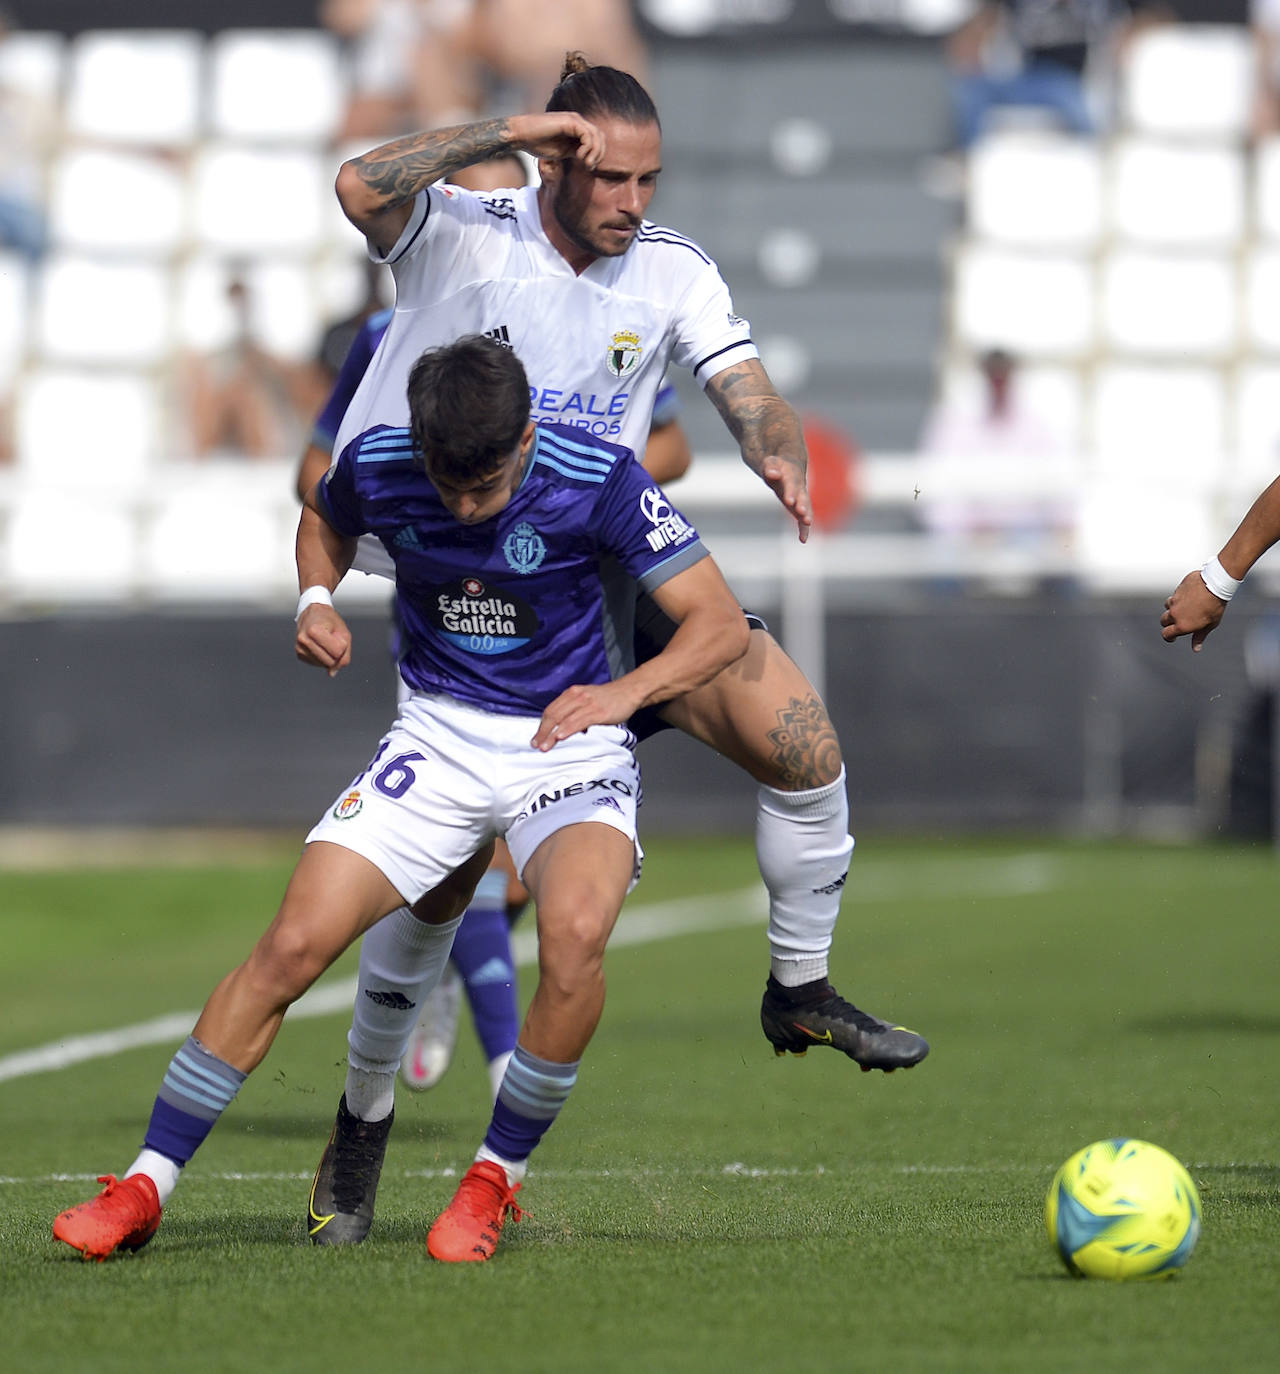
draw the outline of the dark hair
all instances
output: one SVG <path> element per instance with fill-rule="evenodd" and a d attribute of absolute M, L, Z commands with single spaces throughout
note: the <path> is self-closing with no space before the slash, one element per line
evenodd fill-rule
<path fill-rule="evenodd" d="M 650 123 L 660 126 L 657 109 L 647 91 L 633 76 L 612 67 L 591 65 L 581 52 L 568 52 L 565 58 L 560 80 L 546 104 L 546 112 L 574 112 L 585 118 L 614 117 L 634 125 Z"/>
<path fill-rule="evenodd" d="M 516 450 L 530 416 L 530 396 L 526 372 L 513 350 L 484 335 L 472 334 L 422 354 L 411 369 L 407 391 L 410 415 L 410 431 L 416 455 L 437 475 L 449 481 L 464 482 L 489 474 Z"/>

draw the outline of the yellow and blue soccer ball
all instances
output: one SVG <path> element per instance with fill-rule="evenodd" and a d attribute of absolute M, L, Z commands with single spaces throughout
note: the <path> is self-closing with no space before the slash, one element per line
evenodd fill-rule
<path fill-rule="evenodd" d="M 1170 1276 L 1185 1265 L 1197 1242 L 1202 1224 L 1198 1192 L 1184 1166 L 1163 1148 L 1138 1139 L 1119 1138 L 1098 1141 L 1074 1153 L 1057 1172 L 1045 1200 L 1045 1218 L 1049 1236 L 1071 1273 L 1095 1278 L 1144 1279 Z"/>

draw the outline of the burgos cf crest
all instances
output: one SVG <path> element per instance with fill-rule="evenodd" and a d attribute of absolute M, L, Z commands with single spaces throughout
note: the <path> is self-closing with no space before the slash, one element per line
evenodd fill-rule
<path fill-rule="evenodd" d="M 503 552 L 510 567 L 518 573 L 527 574 L 534 572 L 542 563 L 546 554 L 546 544 L 533 526 L 526 522 L 521 522 L 507 537 L 503 545 Z"/>
<path fill-rule="evenodd" d="M 635 330 L 625 329 L 615 333 L 610 340 L 606 355 L 606 364 L 611 374 L 618 378 L 626 377 L 636 370 L 640 363 L 643 351 L 639 334 Z"/>

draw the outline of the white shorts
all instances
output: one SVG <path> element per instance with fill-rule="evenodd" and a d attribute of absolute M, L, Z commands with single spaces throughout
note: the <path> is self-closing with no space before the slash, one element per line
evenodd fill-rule
<path fill-rule="evenodd" d="M 638 878 L 642 853 L 637 837 L 637 811 L 642 795 L 632 732 L 621 726 L 598 726 L 559 742 L 546 754 L 531 747 L 539 718 L 487 712 L 446 697 L 414 692 L 400 705 L 399 714 L 368 766 L 343 792 L 307 836 L 307 842 L 324 841 L 343 846 L 372 861 L 410 904 L 433 888 L 494 836 L 505 835 L 518 875 L 542 841 L 564 826 L 585 822 L 605 823 L 627 836 L 633 843 L 636 858 L 632 884 Z"/>

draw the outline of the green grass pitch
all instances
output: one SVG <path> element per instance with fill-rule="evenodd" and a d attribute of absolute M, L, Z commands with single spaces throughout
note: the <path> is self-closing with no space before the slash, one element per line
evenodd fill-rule
<path fill-rule="evenodd" d="M 609 1003 L 569 1104 L 539 1150 L 521 1199 L 529 1210 L 489 1265 L 444 1267 L 425 1258 L 424 1233 L 477 1146 L 487 1120 L 487 1082 L 468 1026 L 449 1077 L 431 1094 L 401 1093 L 372 1238 L 357 1250 L 312 1249 L 302 1226 L 309 1182 L 342 1089 L 344 1014 L 289 1018 L 272 1052 L 189 1169 L 154 1243 L 136 1255 L 88 1265 L 50 1239 L 51 1218 L 132 1160 L 162 1071 L 182 1034 L 59 1069 L 15 1073 L 16 1056 L 51 1043 L 194 1011 L 274 912 L 292 856 L 236 864 L 0 873 L 0 1294 L 7 1367 L 27 1373 L 239 1370 L 552 1371 L 883 1371 L 1271 1371 L 1280 1345 L 1280 932 L 1275 917 L 1280 858 L 1263 848 L 869 839 L 856 852 L 833 957 L 833 977 L 846 996 L 926 1033 L 934 1051 L 919 1068 L 883 1077 L 827 1051 L 776 1060 L 758 1028 L 766 949 L 751 849 L 741 842 L 655 840 L 608 959 Z M 1203 1195 L 1204 1235 L 1186 1270 L 1169 1282 L 1123 1285 L 1069 1279 L 1043 1233 L 1042 1198 L 1056 1166 L 1081 1144 L 1115 1133 L 1152 1139 L 1185 1160 Z M 351 956 L 329 978 L 350 977 Z"/>

